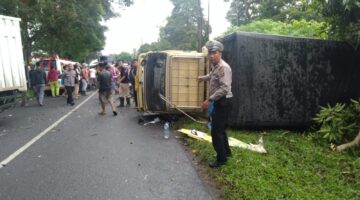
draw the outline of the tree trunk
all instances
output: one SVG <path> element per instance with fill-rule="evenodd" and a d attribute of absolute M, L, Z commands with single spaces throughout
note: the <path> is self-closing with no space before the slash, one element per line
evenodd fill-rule
<path fill-rule="evenodd" d="M 29 25 L 29 18 L 28 16 L 24 16 L 21 20 L 21 31 L 23 47 L 24 62 L 28 88 L 30 88 L 30 82 L 28 74 L 28 67 L 26 67 L 31 65 L 31 61 L 32 43 L 32 39 L 30 36 L 28 25 Z M 22 91 L 21 97 L 22 101 L 21 102 L 21 106 L 26 106 L 27 104 L 27 95 L 26 97 L 27 92 L 25 90 L 23 93 Z M 22 2 L 25 3 L 27 5 L 29 2 L 25 0 Z"/>
<path fill-rule="evenodd" d="M 358 145 L 360 144 L 360 130 L 357 136 L 356 136 L 354 140 L 348 143 L 343 144 L 337 147 L 336 150 L 338 151 L 342 151 L 348 148 L 353 146 Z"/>
<path fill-rule="evenodd" d="M 21 32 L 22 32 L 23 47 L 23 51 L 25 63 L 26 67 L 28 65 L 30 65 L 31 59 L 32 44 L 32 40 L 29 35 L 28 24 L 28 17 L 26 16 L 22 18 L 22 28 Z"/>
<path fill-rule="evenodd" d="M 197 24 L 198 28 L 197 26 L 198 31 L 197 29 L 198 38 L 197 47 L 197 51 L 200 52 L 202 51 L 202 45 L 203 41 L 202 40 L 203 36 L 202 31 L 203 33 L 203 16 L 202 12 L 201 1 L 199 0 L 197 1 L 198 7 L 198 16 L 197 14 L 198 18 Z"/>

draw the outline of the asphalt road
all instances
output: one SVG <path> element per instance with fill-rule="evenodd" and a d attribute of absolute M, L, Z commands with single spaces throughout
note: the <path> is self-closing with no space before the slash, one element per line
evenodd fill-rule
<path fill-rule="evenodd" d="M 69 199 L 90 200 L 95 199 L 104 200 L 111 199 L 115 200 L 130 199 L 212 199 L 208 190 L 203 184 L 181 146 L 174 137 L 164 141 L 161 125 L 152 125 L 144 126 L 136 124 L 139 115 L 134 108 L 124 108 L 118 109 L 119 115 L 115 117 L 111 114 L 109 105 L 107 109 L 108 113 L 105 117 L 98 115 L 99 109 L 97 94 L 93 96 L 82 97 L 75 103 L 78 105 L 89 97 L 89 100 L 72 113 L 49 132 L 16 157 L 4 167 L 0 168 L 0 200 L 38 200 Z M 30 101 L 28 107 L 19 107 L 0 113 L 0 163 L 32 139 L 74 108 L 66 105 L 66 101 L 63 97 L 55 98 L 47 97 L 44 101 L 46 105 L 42 107 L 37 106 L 34 101 Z"/>

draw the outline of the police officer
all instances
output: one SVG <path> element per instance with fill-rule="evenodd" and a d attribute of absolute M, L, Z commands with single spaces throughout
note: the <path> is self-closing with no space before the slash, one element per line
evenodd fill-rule
<path fill-rule="evenodd" d="M 227 163 L 227 157 L 231 156 L 231 151 L 229 147 L 228 138 L 225 132 L 227 120 L 231 109 L 232 103 L 232 99 L 233 95 L 231 91 L 232 76 L 232 72 L 230 67 L 222 58 L 222 52 L 224 48 L 223 44 L 217 41 L 209 41 L 206 43 L 206 47 L 208 50 L 208 58 L 211 64 L 211 70 L 208 75 L 198 77 L 198 81 L 210 81 L 210 97 L 203 102 L 203 107 L 208 109 L 210 102 L 214 101 L 214 109 L 212 113 L 211 133 L 213 146 L 217 154 L 215 162 L 209 164 L 210 168 L 218 167 Z"/>

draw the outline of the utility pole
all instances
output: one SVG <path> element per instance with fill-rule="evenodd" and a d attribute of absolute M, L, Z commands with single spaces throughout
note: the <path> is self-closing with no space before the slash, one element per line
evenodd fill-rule
<path fill-rule="evenodd" d="M 210 32 L 210 0 L 208 0 L 208 17 L 207 32 L 207 40 L 210 40 L 210 36 L 209 38 Z"/>
<path fill-rule="evenodd" d="M 199 0 L 197 1 L 198 5 L 198 29 L 197 34 L 198 32 L 198 38 L 197 51 L 200 52 L 201 52 L 202 48 L 203 31 L 203 17 L 201 4 L 201 0 Z"/>

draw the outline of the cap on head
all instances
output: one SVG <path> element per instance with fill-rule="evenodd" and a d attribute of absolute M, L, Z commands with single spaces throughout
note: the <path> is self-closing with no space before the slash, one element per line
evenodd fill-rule
<path fill-rule="evenodd" d="M 221 53 L 224 49 L 224 47 L 222 43 L 218 41 L 214 40 L 210 41 L 208 41 L 205 45 L 209 52 L 220 51 Z"/>

